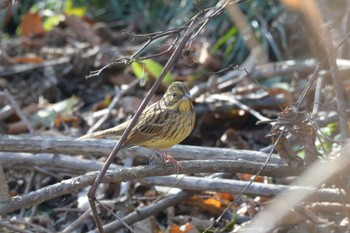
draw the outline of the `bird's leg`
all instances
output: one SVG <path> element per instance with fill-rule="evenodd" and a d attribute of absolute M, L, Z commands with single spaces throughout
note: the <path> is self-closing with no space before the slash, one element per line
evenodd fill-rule
<path fill-rule="evenodd" d="M 176 168 L 177 176 L 179 173 L 180 167 L 181 167 L 180 165 L 171 155 L 167 154 L 163 154 L 162 156 L 164 160 L 165 158 L 165 163 L 169 163 L 170 162 L 174 164 Z"/>
<path fill-rule="evenodd" d="M 177 174 L 179 174 L 180 164 L 171 156 L 167 154 L 164 154 L 156 150 L 152 149 L 151 150 L 156 154 L 154 155 L 150 158 L 150 163 L 152 163 L 152 161 L 156 155 L 159 158 L 163 164 L 168 163 L 170 162 L 174 164 L 176 168 Z"/>
<path fill-rule="evenodd" d="M 165 160 L 163 156 L 160 152 L 156 151 L 157 150 L 149 149 L 155 153 L 156 154 L 152 155 L 153 156 L 149 159 L 149 163 L 152 164 L 154 164 L 154 160 L 156 156 L 162 163 L 165 163 Z"/>

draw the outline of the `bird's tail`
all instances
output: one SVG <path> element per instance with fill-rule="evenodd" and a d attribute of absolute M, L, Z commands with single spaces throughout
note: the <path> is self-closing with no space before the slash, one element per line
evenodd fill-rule
<path fill-rule="evenodd" d="M 103 139 L 101 138 L 115 139 L 113 138 L 117 139 L 119 137 L 113 137 L 113 135 L 110 131 L 110 129 L 106 130 L 104 130 L 100 131 L 87 134 L 80 137 L 75 140 L 82 140 L 92 138 L 100 138 Z"/>
<path fill-rule="evenodd" d="M 124 131 L 125 131 L 127 124 L 124 124 L 128 122 L 124 122 L 124 123 L 115 127 L 104 130 L 91 133 L 87 134 L 82 136 L 75 140 L 82 140 L 90 138 L 94 138 L 111 139 L 119 139 Z"/>

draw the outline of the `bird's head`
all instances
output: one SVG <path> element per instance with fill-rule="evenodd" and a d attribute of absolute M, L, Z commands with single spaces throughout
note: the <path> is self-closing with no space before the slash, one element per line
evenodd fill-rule
<path fill-rule="evenodd" d="M 188 87 L 182 82 L 173 82 L 168 88 L 162 99 L 164 104 L 166 108 L 173 110 L 178 110 L 182 112 L 191 111 L 192 111 L 193 108 L 191 100 L 191 96 Z"/>

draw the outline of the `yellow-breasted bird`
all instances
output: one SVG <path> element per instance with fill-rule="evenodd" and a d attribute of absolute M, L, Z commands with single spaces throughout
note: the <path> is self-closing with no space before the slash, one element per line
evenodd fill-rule
<path fill-rule="evenodd" d="M 170 85 L 162 98 L 157 102 L 149 106 L 143 111 L 134 127 L 124 143 L 123 148 L 126 148 L 134 146 L 140 146 L 156 150 L 165 150 L 184 140 L 192 131 L 195 123 L 195 112 L 191 100 L 189 89 L 183 82 L 175 82 Z M 115 127 L 85 135 L 77 139 L 97 138 L 118 139 L 122 134 L 130 123 L 131 119 Z"/>

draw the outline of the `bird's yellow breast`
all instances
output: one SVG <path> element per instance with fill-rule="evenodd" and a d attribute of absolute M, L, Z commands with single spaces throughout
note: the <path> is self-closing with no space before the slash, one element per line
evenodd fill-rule
<path fill-rule="evenodd" d="M 193 110 L 192 110 L 184 112 L 178 114 L 180 118 L 176 119 L 172 122 L 171 121 L 170 127 L 164 128 L 164 133 L 160 136 L 155 137 L 150 140 L 144 142 L 139 145 L 145 147 L 146 147 L 163 150 L 168 149 L 173 146 L 179 143 L 189 136 L 193 129 L 195 121 L 195 114 Z"/>
<path fill-rule="evenodd" d="M 187 112 L 191 111 L 192 105 L 190 101 L 191 100 L 185 100 L 180 102 L 178 107 L 179 111 L 185 113 L 183 112 Z"/>
<path fill-rule="evenodd" d="M 161 140 L 151 140 L 146 142 L 139 146 L 157 149 L 161 150 L 165 150 L 170 148 L 178 143 L 183 140 L 180 140 L 180 141 L 175 139 L 167 140 L 169 139 L 165 139 Z"/>

